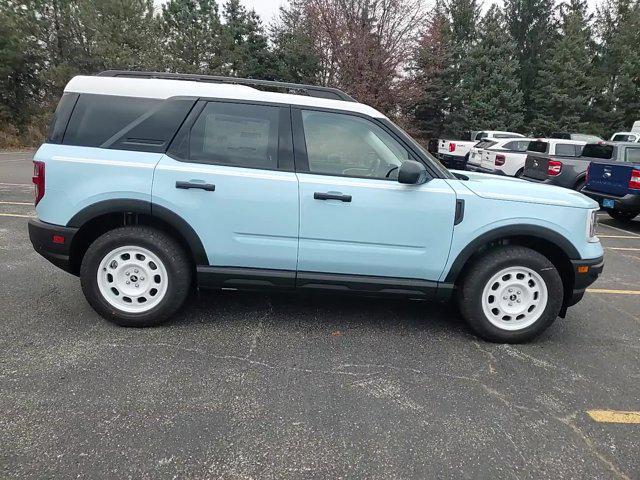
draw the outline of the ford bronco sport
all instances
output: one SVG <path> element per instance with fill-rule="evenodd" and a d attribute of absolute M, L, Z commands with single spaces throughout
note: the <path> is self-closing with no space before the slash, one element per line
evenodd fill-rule
<path fill-rule="evenodd" d="M 454 295 L 467 322 L 483 339 L 517 343 L 535 337 L 578 301 L 603 268 L 603 250 L 595 234 L 596 202 L 582 195 L 565 189 L 476 173 L 450 172 L 382 114 L 335 89 L 282 83 L 195 75 L 110 71 L 94 76 L 77 76 L 69 82 L 59 103 L 47 140 L 33 157 L 37 219 L 29 222 L 30 239 L 38 253 L 66 271 L 78 276 L 87 301 L 102 317 L 124 326 L 152 326 L 168 320 L 182 305 L 192 284 L 202 288 L 319 290 L 446 300 Z"/>

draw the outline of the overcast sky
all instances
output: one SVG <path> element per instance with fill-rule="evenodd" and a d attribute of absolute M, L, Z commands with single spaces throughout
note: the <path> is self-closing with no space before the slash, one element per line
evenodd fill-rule
<path fill-rule="evenodd" d="M 240 0 L 247 8 L 255 10 L 261 18 L 265 26 L 269 25 L 276 15 L 278 10 L 281 5 L 287 4 L 287 0 Z M 586 0 L 591 10 L 595 12 L 595 6 L 603 0 Z M 493 2 L 490 0 L 484 0 L 485 9 Z M 425 5 L 431 5 L 436 2 L 432 0 L 425 0 Z M 165 0 L 155 0 L 156 5 L 162 4 Z M 220 0 L 218 3 L 222 5 L 225 0 Z M 494 3 L 502 3 L 502 0 L 498 0 Z"/>

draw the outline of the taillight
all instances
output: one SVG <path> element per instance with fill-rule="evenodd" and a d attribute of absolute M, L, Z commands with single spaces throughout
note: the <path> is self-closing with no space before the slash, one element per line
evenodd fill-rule
<path fill-rule="evenodd" d="M 591 163 L 589 163 L 589 164 L 586 171 L 585 181 L 585 185 L 588 184 L 590 171 Z"/>
<path fill-rule="evenodd" d="M 500 166 L 505 164 L 505 156 L 500 154 L 497 154 L 495 158 L 495 164 L 496 166 Z"/>
<path fill-rule="evenodd" d="M 38 161 L 33 161 L 34 166 L 34 170 L 33 174 L 32 181 L 34 185 L 35 203 L 36 206 L 43 197 L 45 193 L 45 163 Z"/>
<path fill-rule="evenodd" d="M 449 144 L 449 152 L 454 152 L 456 148 L 456 144 L 451 142 Z"/>
<path fill-rule="evenodd" d="M 555 160 L 549 160 L 548 163 L 548 169 L 547 174 L 550 176 L 556 176 L 560 174 L 562 169 L 562 162 Z"/>
<path fill-rule="evenodd" d="M 634 169 L 631 173 L 631 177 L 629 181 L 628 187 L 629 189 L 633 189 L 640 190 L 640 170 Z"/>

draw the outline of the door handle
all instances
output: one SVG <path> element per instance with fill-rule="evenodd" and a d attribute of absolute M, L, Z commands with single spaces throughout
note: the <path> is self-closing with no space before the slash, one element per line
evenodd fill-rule
<path fill-rule="evenodd" d="M 215 185 L 207 183 L 202 183 L 187 181 L 176 181 L 175 187 L 179 189 L 201 189 L 207 191 L 215 191 Z"/>
<path fill-rule="evenodd" d="M 338 200 L 344 202 L 351 202 L 353 196 L 347 195 L 330 193 L 314 192 L 314 199 L 319 200 Z"/>

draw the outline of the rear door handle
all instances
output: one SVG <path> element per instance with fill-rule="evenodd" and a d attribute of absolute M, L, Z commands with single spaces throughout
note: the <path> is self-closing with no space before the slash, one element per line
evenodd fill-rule
<path fill-rule="evenodd" d="M 314 192 L 314 199 L 321 200 L 338 200 L 344 202 L 351 202 L 353 196 L 347 195 L 330 193 Z"/>
<path fill-rule="evenodd" d="M 215 191 L 215 184 L 202 183 L 187 181 L 176 181 L 175 187 L 179 189 L 201 189 L 207 191 Z"/>

